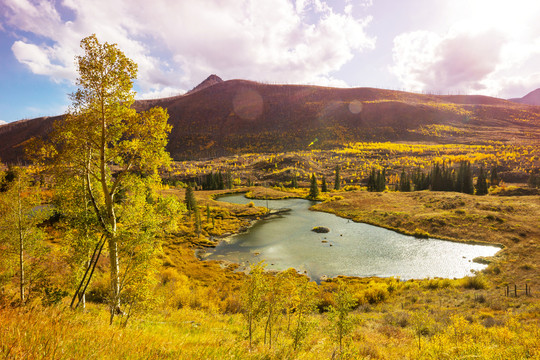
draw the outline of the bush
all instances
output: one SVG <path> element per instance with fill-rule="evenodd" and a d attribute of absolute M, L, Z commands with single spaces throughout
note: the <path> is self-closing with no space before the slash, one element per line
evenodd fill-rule
<path fill-rule="evenodd" d="M 430 234 L 422 229 L 416 228 L 414 231 L 413 236 L 417 238 L 429 238 Z"/>
<path fill-rule="evenodd" d="M 462 279 L 462 286 L 466 289 L 476 289 L 474 290 L 486 289 L 488 286 L 487 280 L 482 276 L 481 275 L 477 275 L 472 277 L 468 276 Z"/>
<path fill-rule="evenodd" d="M 369 304 L 374 304 L 382 302 L 388 298 L 389 294 L 387 285 L 383 283 L 378 283 L 380 284 L 376 284 L 364 291 L 364 297 Z"/>

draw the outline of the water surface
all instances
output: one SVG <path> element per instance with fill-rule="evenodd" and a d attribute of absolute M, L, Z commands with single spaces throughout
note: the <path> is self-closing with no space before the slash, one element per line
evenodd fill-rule
<path fill-rule="evenodd" d="M 291 212 L 259 221 L 246 232 L 232 236 L 230 240 L 221 242 L 216 248 L 208 250 L 205 259 L 226 260 L 244 265 L 265 260 L 268 269 L 284 270 L 292 267 L 316 280 L 320 280 L 321 276 L 334 277 L 340 275 L 364 277 L 374 276 L 383 277 L 399 277 L 403 279 L 418 279 L 431 277 L 458 278 L 471 275 L 471 271 L 484 269 L 486 265 L 474 263 L 472 259 L 479 256 L 493 256 L 500 248 L 492 246 L 476 245 L 446 241 L 437 239 L 421 239 L 401 234 L 382 228 L 341 218 L 333 214 L 308 210 L 315 202 L 301 199 L 271 200 L 250 200 L 241 195 L 222 196 L 219 200 L 239 204 L 246 204 L 251 201 L 257 206 L 266 207 L 267 203 L 270 209 L 291 208 Z M 311 231 L 314 226 L 323 226 L 329 228 L 331 232 L 322 234 Z"/>

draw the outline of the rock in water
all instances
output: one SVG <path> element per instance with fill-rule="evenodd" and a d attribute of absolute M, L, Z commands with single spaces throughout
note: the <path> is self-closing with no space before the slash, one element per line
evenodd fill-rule
<path fill-rule="evenodd" d="M 321 226 L 317 226 L 312 229 L 312 231 L 313 231 L 317 233 L 327 233 L 331 230 L 329 228 Z"/>

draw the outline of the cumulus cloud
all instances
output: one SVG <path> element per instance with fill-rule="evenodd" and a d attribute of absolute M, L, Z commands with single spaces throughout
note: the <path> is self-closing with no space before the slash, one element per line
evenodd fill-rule
<path fill-rule="evenodd" d="M 406 88 L 417 91 L 432 91 L 436 92 L 445 91 L 481 92 L 488 90 L 484 82 L 489 75 L 496 71 L 500 60 L 501 50 L 504 43 L 504 37 L 496 31 L 489 31 L 478 34 L 471 34 L 465 33 L 449 35 L 442 37 L 430 32 L 416 32 L 403 34 L 395 38 L 393 53 L 394 65 L 392 70 Z"/>
<path fill-rule="evenodd" d="M 496 0 L 479 0 L 473 4 L 464 0 L 455 0 L 449 5 L 447 16 L 457 19 L 451 25 L 446 33 L 438 33 L 431 31 L 419 31 L 403 33 L 394 38 L 393 55 L 393 64 L 389 69 L 407 90 L 443 93 L 478 93 L 504 97 L 508 97 L 520 89 L 533 89 L 539 85 L 537 78 L 537 65 L 540 60 L 540 27 L 537 20 L 540 10 L 540 2 L 524 0 L 522 5 L 508 5 L 508 1 Z"/>
<path fill-rule="evenodd" d="M 0 120 L 0 126 L 6 124 L 7 124 L 7 122 L 2 120 Z"/>
<path fill-rule="evenodd" d="M 332 84 L 337 82 L 330 74 L 339 69 L 357 53 L 374 48 L 375 40 L 366 30 L 371 18 L 354 18 L 350 3 L 340 12 L 323 0 L 277 0 L 273 1 L 251 0 L 228 2 L 216 0 L 182 1 L 156 1 L 151 4 L 144 0 L 65 0 L 61 2 L 17 0 L 5 0 L 6 25 L 16 33 L 34 34 L 32 40 L 21 36 L 12 46 L 13 54 L 34 73 L 49 76 L 56 81 L 63 79 L 71 81 L 76 77 L 73 57 L 80 52 L 78 47 L 80 39 L 95 32 L 101 41 L 115 42 L 131 58 L 139 64 L 139 86 L 143 95 L 147 97 L 192 87 L 214 72 L 225 78 L 246 78 L 256 80 L 295 83 L 315 83 Z"/>

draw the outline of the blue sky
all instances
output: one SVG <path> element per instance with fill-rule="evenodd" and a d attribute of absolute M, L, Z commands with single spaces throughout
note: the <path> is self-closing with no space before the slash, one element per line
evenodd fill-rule
<path fill-rule="evenodd" d="M 135 87 L 139 98 L 154 98 L 180 94 L 194 87 L 212 73 L 226 80 L 238 78 L 274 83 L 298 83 L 345 87 L 373 87 L 445 94 L 483 94 L 505 98 L 522 96 L 540 86 L 540 2 L 536 0 L 325 0 L 153 0 L 0 0 L 0 123 L 66 112 L 77 75 L 73 58 L 80 53 L 79 41 L 94 32 L 102 42 L 117 43 L 126 54 L 139 64 L 139 75 Z"/>

